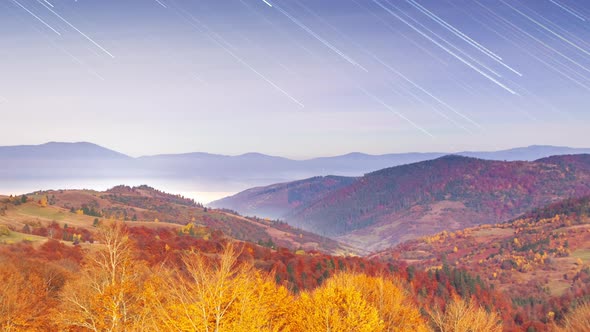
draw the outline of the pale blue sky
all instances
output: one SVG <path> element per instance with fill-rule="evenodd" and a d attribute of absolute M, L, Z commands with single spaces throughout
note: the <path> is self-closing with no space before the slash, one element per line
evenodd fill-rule
<path fill-rule="evenodd" d="M 2 115 L 1 145 L 34 144 L 50 141 L 89 141 L 132 155 L 202 151 L 226 154 L 238 154 L 253 151 L 298 158 L 341 154 L 353 151 L 374 152 L 489 150 L 536 144 L 588 147 L 590 74 L 590 5 L 587 1 L 484 1 L 440 0 L 272 0 L 273 8 L 258 0 L 159 0 L 163 5 L 154 0 L 50 0 L 46 6 L 35 0 L 11 0 L 0 3 L 0 111 Z"/>

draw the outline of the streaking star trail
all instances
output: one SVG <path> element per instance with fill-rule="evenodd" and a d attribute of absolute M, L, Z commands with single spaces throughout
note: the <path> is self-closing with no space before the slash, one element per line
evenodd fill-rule
<path fill-rule="evenodd" d="M 12 0 L 15 4 L 24 10 L 40 22 L 52 31 L 58 35 L 61 35 L 61 33 L 51 26 L 38 16 L 25 7 L 19 2 L 16 0 Z"/>
<path fill-rule="evenodd" d="M 354 60 L 352 59 L 330 43 L 317 34 L 315 32 L 295 18 L 286 11 L 279 7 L 271 4 L 267 1 L 263 0 L 266 4 L 282 13 L 284 15 L 290 20 L 298 26 L 327 47 L 348 62 L 366 72 L 368 71 L 367 69 Z"/>
<path fill-rule="evenodd" d="M 377 0 L 371 0 L 378 5 L 390 14 L 396 18 L 404 23 L 419 34 L 433 43 L 457 59 L 495 84 L 512 94 L 516 95 L 517 93 L 513 90 L 489 75 L 466 60 L 428 35 L 411 23 L 400 16 Z"/>
<path fill-rule="evenodd" d="M 340 145 L 349 150 L 389 153 L 402 143 L 410 151 L 445 151 L 449 145 L 461 150 L 482 150 L 534 144 L 574 145 L 581 140 L 590 116 L 586 106 L 590 93 L 590 3 L 584 0 L 395 0 L 225 0 L 99 0 L 11 0 L 0 2 L 0 27 L 3 32 L 0 68 L 4 79 L 0 81 L 1 104 L 14 128 L 31 125 L 31 143 L 54 139 L 72 134 L 80 140 L 114 140 L 119 133 L 146 141 L 152 146 L 167 144 L 213 146 L 202 150 L 229 151 L 233 141 L 257 150 L 284 155 L 284 146 L 333 150 Z M 9 141 L 22 133 L 10 129 L 0 132 L 0 138 Z M 12 114 L 31 114 L 32 125 Z M 98 126 L 114 132 L 113 138 L 97 130 Z M 85 119 L 75 126 L 69 124 L 72 119 Z M 166 110 L 167 117 L 157 116 Z"/>

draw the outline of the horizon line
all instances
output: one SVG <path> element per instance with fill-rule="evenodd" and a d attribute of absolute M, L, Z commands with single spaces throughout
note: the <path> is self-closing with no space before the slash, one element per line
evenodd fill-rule
<path fill-rule="evenodd" d="M 250 151 L 236 154 L 227 154 L 199 151 L 195 151 L 171 153 L 162 153 L 139 155 L 131 155 L 103 145 L 88 141 L 47 141 L 43 143 L 34 144 L 0 145 L 0 148 L 37 147 L 53 144 L 61 144 L 68 145 L 85 144 L 92 145 L 133 159 L 148 158 L 162 156 L 176 156 L 196 154 L 201 154 L 213 156 L 226 157 L 230 158 L 235 157 L 241 157 L 249 155 L 258 155 L 268 157 L 285 159 L 293 161 L 306 161 L 318 159 L 342 157 L 352 155 L 361 155 L 373 157 L 378 157 L 392 155 L 417 154 L 434 154 L 447 155 L 471 153 L 493 153 L 502 152 L 519 149 L 534 148 L 555 148 L 579 150 L 590 150 L 590 147 L 576 147 L 560 145 L 542 144 L 534 144 L 522 146 L 517 146 L 505 148 L 498 148 L 494 150 L 472 150 L 450 151 L 426 151 L 422 152 L 418 151 L 380 153 L 376 154 L 358 151 L 353 151 L 345 153 L 333 155 L 325 155 L 314 157 L 294 158 L 254 151 Z"/>

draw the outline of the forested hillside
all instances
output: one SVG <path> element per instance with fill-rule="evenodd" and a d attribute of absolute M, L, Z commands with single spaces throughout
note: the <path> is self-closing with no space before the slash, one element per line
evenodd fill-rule
<path fill-rule="evenodd" d="M 228 208 L 237 211 L 244 215 L 252 216 L 256 215 L 280 219 L 285 217 L 289 212 L 301 206 L 305 206 L 324 197 L 333 191 L 349 185 L 357 179 L 352 177 L 326 176 L 324 177 L 315 177 L 308 179 L 254 188 L 244 191 L 233 196 L 216 201 L 208 204 L 213 207 Z"/>
<path fill-rule="evenodd" d="M 588 199 L 569 200 L 534 211 L 510 223 L 442 234 L 409 243 L 371 257 L 331 256 L 299 242 L 257 239 L 256 232 L 244 232 L 247 241 L 240 241 L 216 226 L 226 222 L 246 225 L 255 221 L 216 210 L 206 210 L 192 200 L 144 187 L 117 187 L 107 192 L 70 191 L 40 192 L 25 196 L 1 198 L 0 219 L 0 277 L 6 287 L 0 287 L 0 295 L 4 302 L 0 326 L 4 330 L 29 331 L 176 330 L 191 331 L 219 327 L 219 331 L 309 331 L 318 328 L 336 331 L 389 331 L 393 330 L 444 331 L 459 325 L 473 327 L 475 331 L 544 331 L 584 314 L 583 310 L 574 311 L 581 299 L 590 294 L 588 264 L 585 250 L 589 250 Z M 188 210 L 195 218 L 181 225 L 158 220 L 142 220 L 153 213 L 185 219 Z M 204 225 L 209 213 L 219 218 Z M 302 235 L 296 237 L 309 242 L 313 235 Z M 215 292 L 222 284 L 224 293 Z"/>
<path fill-rule="evenodd" d="M 404 261 L 417 268 L 440 268 L 443 264 L 465 269 L 490 284 L 510 297 L 516 308 L 514 319 L 520 321 L 529 316 L 538 325 L 550 325 L 554 321 L 562 321 L 566 315 L 576 307 L 590 299 L 590 196 L 564 200 L 525 214 L 510 222 L 491 225 L 484 225 L 453 232 L 445 232 L 400 244 L 394 248 L 372 255 L 377 259 L 392 262 Z"/>
<path fill-rule="evenodd" d="M 88 190 L 58 190 L 42 191 L 20 196 L 0 198 L 0 221 L 15 230 L 29 234 L 45 236 L 52 233 L 57 240 L 64 236 L 71 237 L 77 232 L 81 235 L 80 242 L 91 240 L 90 232 L 93 225 L 102 221 L 128 221 L 131 225 L 152 227 L 156 226 L 175 229 L 186 228 L 191 232 L 200 232 L 209 236 L 215 231 L 219 231 L 235 239 L 261 243 L 271 247 L 281 246 L 293 249 L 317 250 L 329 253 L 347 253 L 358 252 L 356 249 L 341 245 L 336 241 L 301 230 L 275 220 L 248 217 L 243 217 L 233 211 L 206 208 L 193 200 L 177 195 L 168 194 L 147 186 L 132 187 L 119 186 L 103 192 Z"/>
<path fill-rule="evenodd" d="M 549 157 L 532 162 L 513 162 L 493 161 L 457 156 L 448 156 L 433 160 L 389 168 L 368 174 L 343 187 L 333 189 L 314 200 L 293 206 L 283 217 L 288 223 L 353 245 L 371 250 L 380 250 L 409 239 L 446 230 L 457 230 L 479 224 L 494 223 L 513 218 L 525 212 L 561 199 L 590 194 L 590 154 Z M 237 206 L 257 207 L 257 197 L 246 193 L 235 196 L 232 202 Z M 272 196 L 272 187 L 257 189 L 258 192 L 266 192 L 264 209 L 273 209 L 269 204 L 278 202 L 278 206 L 285 208 L 284 200 Z M 283 191 L 276 194 L 279 198 L 290 195 L 289 184 L 282 184 Z"/>
<path fill-rule="evenodd" d="M 285 248 L 271 249 L 243 242 L 236 242 L 219 234 L 209 239 L 166 228 L 128 227 L 121 222 L 98 224 L 92 233 L 93 243 L 78 244 L 74 241 L 42 240 L 36 237 L 24 237 L 18 242 L 9 229 L 0 239 L 11 236 L 11 243 L 0 244 L 0 277 L 3 283 L 0 293 L 3 302 L 0 329 L 7 331 L 166 331 L 170 330 L 193 331 L 311 331 L 315 330 L 352 331 L 430 330 L 439 324 L 455 324 L 451 311 L 459 309 L 467 312 L 461 323 L 479 324 L 479 331 L 500 331 L 504 312 L 510 312 L 509 306 L 500 294 L 490 289 L 480 280 L 460 270 L 449 269 L 436 276 L 402 266 L 359 258 L 327 256 L 316 252 L 294 252 Z"/>

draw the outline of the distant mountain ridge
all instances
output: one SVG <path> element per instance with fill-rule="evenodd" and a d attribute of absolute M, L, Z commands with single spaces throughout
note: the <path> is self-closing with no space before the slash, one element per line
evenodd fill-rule
<path fill-rule="evenodd" d="M 40 145 L 1 146 L 0 147 L 0 160 L 17 159 L 22 159 L 27 160 L 34 159 L 38 160 L 43 158 L 52 159 L 80 159 L 84 158 L 97 159 L 133 159 L 123 154 L 100 146 L 92 143 L 84 142 L 69 143 L 55 142 L 50 142 Z"/>
<path fill-rule="evenodd" d="M 388 168 L 367 174 L 339 188 L 322 192 L 319 198 L 293 207 L 286 206 L 284 201 L 285 193 L 293 183 L 279 184 L 278 196 L 284 198 L 266 197 L 267 202 L 279 201 L 278 207 L 283 208 L 283 218 L 291 224 L 317 233 L 335 238 L 358 247 L 379 250 L 408 239 L 445 230 L 455 230 L 479 224 L 499 222 L 516 216 L 527 211 L 550 203 L 555 200 L 590 194 L 590 154 L 547 157 L 533 162 L 523 161 L 492 161 L 454 155 L 441 157 L 437 159 Z M 245 206 L 256 206 L 257 193 L 274 188 L 270 186 L 252 191 L 247 191 L 213 203 L 210 205 L 239 209 Z"/>
<path fill-rule="evenodd" d="M 204 191 L 237 192 L 253 187 L 314 177 L 330 175 L 356 177 L 384 168 L 433 159 L 449 154 L 440 152 L 426 153 L 404 153 L 377 155 L 372 155 L 355 152 L 339 156 L 314 158 L 306 160 L 296 160 L 275 156 L 270 156 L 253 152 L 235 156 L 220 155 L 201 152 L 133 157 L 87 142 L 69 143 L 51 142 L 44 144 L 0 147 L 0 179 L 6 183 L 23 181 L 34 179 L 38 182 L 52 180 L 52 184 L 70 179 L 89 179 L 86 184 L 98 179 L 122 179 L 118 183 L 137 178 L 143 183 L 156 182 L 160 186 L 165 182 L 174 181 L 179 184 L 172 191 Z M 463 152 L 459 154 L 482 158 L 504 160 L 532 160 L 557 154 L 590 153 L 590 149 L 577 149 L 565 147 L 541 146 L 530 147 L 492 152 Z"/>
<path fill-rule="evenodd" d="M 503 150 L 491 151 L 435 152 L 423 152 L 393 153 L 376 155 L 359 152 L 353 152 L 343 155 L 297 160 L 254 152 L 245 153 L 240 155 L 226 155 L 203 152 L 195 152 L 172 154 L 159 154 L 142 156 L 135 158 L 90 142 L 49 142 L 44 144 L 32 145 L 0 146 L 0 159 L 19 158 L 57 158 L 70 157 L 115 158 L 145 160 L 194 159 L 207 160 L 260 160 L 306 164 L 324 167 L 335 162 L 359 162 L 363 163 L 378 162 L 386 162 L 390 167 L 402 163 L 409 163 L 432 159 L 451 154 L 472 157 L 482 159 L 513 161 L 518 160 L 530 161 L 554 155 L 590 153 L 590 148 L 575 148 L 545 145 L 534 145 Z"/>
<path fill-rule="evenodd" d="M 520 160 L 525 161 L 532 161 L 551 156 L 563 155 L 586 154 L 590 154 L 590 149 L 586 148 L 574 148 L 557 146 L 541 145 L 532 145 L 527 147 L 521 147 L 491 152 L 467 152 L 455 153 L 458 155 L 483 159 L 495 160 L 516 161 Z"/>

